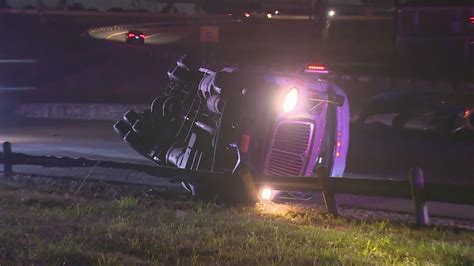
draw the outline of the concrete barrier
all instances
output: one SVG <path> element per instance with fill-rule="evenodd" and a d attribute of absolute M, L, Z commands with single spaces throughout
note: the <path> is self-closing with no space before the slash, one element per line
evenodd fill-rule
<path fill-rule="evenodd" d="M 23 117 L 34 118 L 57 119 L 67 119 L 90 120 L 116 120 L 120 119 L 124 113 L 130 109 L 134 109 L 140 111 L 149 107 L 149 105 L 143 104 L 92 104 L 70 103 L 32 103 L 30 104 L 21 104 L 17 106 L 15 111 L 16 115 Z"/>

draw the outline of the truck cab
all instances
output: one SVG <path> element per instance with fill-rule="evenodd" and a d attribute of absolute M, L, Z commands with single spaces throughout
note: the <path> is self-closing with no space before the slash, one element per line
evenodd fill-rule
<path fill-rule="evenodd" d="M 187 170 L 183 183 L 184 187 L 197 197 L 215 200 L 229 196 L 229 190 L 233 190 L 237 196 L 240 193 L 233 182 L 248 173 L 254 178 L 268 176 L 277 177 L 290 177 L 313 176 L 318 165 L 326 166 L 331 176 L 342 176 L 344 172 L 349 142 L 349 103 L 345 92 L 333 82 L 329 71 L 323 65 L 309 65 L 302 71 L 295 73 L 268 71 L 254 71 L 242 69 L 225 68 L 218 71 L 192 66 L 183 56 L 169 72 L 170 84 L 164 95 L 155 99 L 150 109 L 141 112 L 129 111 L 124 115 L 124 119 L 116 123 L 114 127 L 117 133 L 133 148 L 156 163 L 159 167 L 173 167 Z M 194 179 L 192 174 L 203 171 L 220 175 L 215 179 Z"/>

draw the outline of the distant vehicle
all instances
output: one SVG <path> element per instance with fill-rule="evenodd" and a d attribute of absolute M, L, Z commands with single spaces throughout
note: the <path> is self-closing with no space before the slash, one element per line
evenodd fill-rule
<path fill-rule="evenodd" d="M 144 32 L 137 30 L 131 30 L 127 33 L 126 38 L 126 43 L 129 44 L 137 45 L 142 45 L 146 42 L 145 41 L 146 36 Z"/>
<path fill-rule="evenodd" d="M 449 132 L 455 135 L 462 133 L 467 133 L 471 135 L 474 133 L 474 107 L 471 97 L 459 95 L 455 96 L 448 93 L 437 93 L 425 91 L 420 92 L 396 90 L 381 93 L 370 98 L 368 102 L 362 108 L 358 121 L 361 125 L 371 116 L 383 114 L 393 114 L 395 115 L 391 123 L 392 127 L 399 129 L 405 128 L 408 123 L 412 121 L 426 121 L 427 123 L 419 122 L 417 128 L 435 130 L 441 132 Z"/>

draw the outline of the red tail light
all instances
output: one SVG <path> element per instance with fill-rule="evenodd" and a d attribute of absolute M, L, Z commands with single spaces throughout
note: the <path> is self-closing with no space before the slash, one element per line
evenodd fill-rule
<path fill-rule="evenodd" d="M 136 36 L 135 35 L 134 33 L 129 33 L 128 36 L 128 38 L 132 38 Z"/>
<path fill-rule="evenodd" d="M 471 114 L 471 110 L 465 110 L 464 115 L 463 113 L 463 118 L 468 118 Z"/>
<path fill-rule="evenodd" d="M 308 65 L 307 68 L 309 70 L 317 70 L 322 71 L 326 70 L 326 67 L 321 65 Z"/>
<path fill-rule="evenodd" d="M 471 16 L 469 19 L 470 23 L 474 25 L 474 16 Z"/>
<path fill-rule="evenodd" d="M 145 34 L 141 34 L 139 35 L 141 38 L 145 38 L 146 37 Z"/>
<path fill-rule="evenodd" d="M 320 64 L 310 64 L 306 66 L 305 72 L 310 73 L 321 73 L 325 74 L 329 73 L 329 72 L 328 68 L 324 65 Z"/>

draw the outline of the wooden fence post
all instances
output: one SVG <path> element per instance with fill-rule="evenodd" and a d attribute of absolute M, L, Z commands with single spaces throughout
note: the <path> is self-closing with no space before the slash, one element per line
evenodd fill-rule
<path fill-rule="evenodd" d="M 9 142 L 4 142 L 3 144 L 3 148 L 4 174 L 5 178 L 8 178 L 12 171 L 11 152 L 12 154 L 11 143 Z"/>
<path fill-rule="evenodd" d="M 316 169 L 316 173 L 319 178 L 322 188 L 323 196 L 325 203 L 327 209 L 329 213 L 335 216 L 339 215 L 338 205 L 336 200 L 335 195 L 331 190 L 329 186 L 329 173 L 326 167 L 322 166 L 320 166 Z"/>
<path fill-rule="evenodd" d="M 416 220 L 417 225 L 422 226 L 428 225 L 430 223 L 428 209 L 426 201 L 425 193 L 424 189 L 425 185 L 423 172 L 421 168 L 416 167 L 410 170 L 410 181 L 412 196 L 414 203 L 415 210 Z"/>

